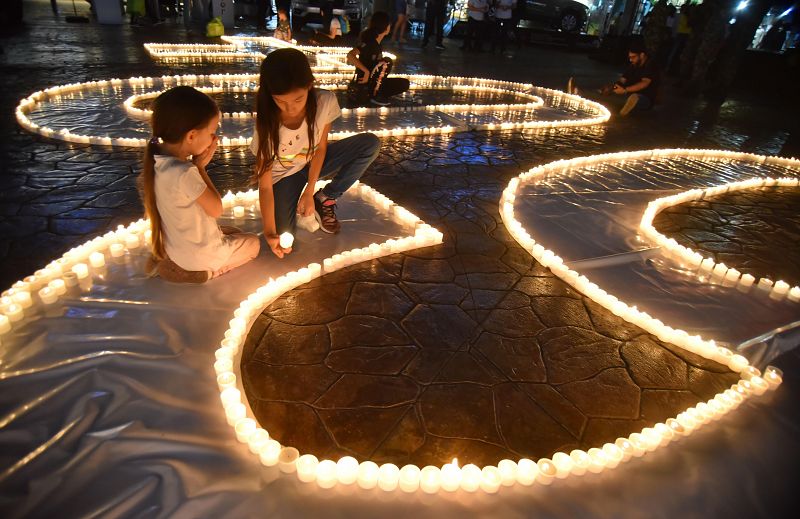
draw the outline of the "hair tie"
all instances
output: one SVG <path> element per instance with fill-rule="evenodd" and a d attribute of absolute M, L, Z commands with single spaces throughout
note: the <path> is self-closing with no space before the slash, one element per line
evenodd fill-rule
<path fill-rule="evenodd" d="M 153 145 L 157 145 L 160 143 L 160 139 L 159 138 L 154 136 L 150 139 L 149 144 Z"/>

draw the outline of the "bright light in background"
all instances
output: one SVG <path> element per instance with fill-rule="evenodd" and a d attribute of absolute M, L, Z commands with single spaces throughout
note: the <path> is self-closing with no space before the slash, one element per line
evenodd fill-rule
<path fill-rule="evenodd" d="M 740 1 L 736 8 L 736 11 L 740 11 L 744 9 L 748 6 L 749 2 L 749 0 L 743 0 L 741 1 Z"/>
<path fill-rule="evenodd" d="M 777 17 L 780 18 L 781 18 L 787 15 L 793 10 L 794 6 L 793 6 L 791 7 L 790 7 L 779 16 Z"/>

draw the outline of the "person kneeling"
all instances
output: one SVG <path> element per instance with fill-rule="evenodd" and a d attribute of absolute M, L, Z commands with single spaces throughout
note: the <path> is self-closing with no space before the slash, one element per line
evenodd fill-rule
<path fill-rule="evenodd" d="M 221 229 L 216 222 L 223 209 L 221 197 L 205 170 L 217 147 L 217 131 L 220 119 L 219 109 L 212 99 L 205 94 L 189 86 L 179 86 L 166 91 L 157 97 L 154 103 L 151 121 L 153 136 L 146 146 L 143 168 L 139 181 L 146 214 L 150 221 L 152 237 L 152 254 L 147 267 L 148 275 L 158 275 L 167 281 L 183 283 L 201 283 L 225 273 L 254 259 L 259 254 L 260 244 L 256 234 L 242 233 L 236 228 Z"/>
<path fill-rule="evenodd" d="M 315 216 L 321 229 L 328 233 L 338 233 L 341 226 L 335 214 L 337 199 L 357 181 L 378 155 L 381 141 L 372 133 L 363 133 L 329 143 L 328 136 L 332 122 L 342 114 L 334 92 L 314 87 L 314 77 L 305 54 L 294 47 L 274 50 L 262 61 L 257 99 L 256 127 L 250 149 L 256 156 L 256 176 L 259 188 L 259 199 L 265 238 L 272 252 L 281 259 L 292 250 L 280 245 L 279 235 L 285 232 L 294 233 L 298 215 L 305 217 Z M 331 177 L 331 182 L 315 193 L 317 179 Z"/>
<path fill-rule="evenodd" d="M 388 78 L 393 65 L 392 60 L 383 56 L 381 42 L 389 33 L 391 29 L 390 19 L 387 13 L 379 11 L 373 14 L 367 29 L 362 32 L 359 38 L 359 44 L 350 51 L 347 56 L 347 61 L 356 67 L 356 76 L 350 90 L 355 105 L 367 101 L 358 94 L 354 94 L 353 90 L 366 89 L 366 96 L 369 102 L 381 106 L 390 105 L 389 98 L 407 91 L 410 87 L 410 81 L 405 78 Z"/>

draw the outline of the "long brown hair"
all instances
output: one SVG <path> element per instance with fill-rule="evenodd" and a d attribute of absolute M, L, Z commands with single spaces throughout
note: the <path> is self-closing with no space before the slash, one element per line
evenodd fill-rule
<path fill-rule="evenodd" d="M 151 121 L 153 135 L 145 148 L 142 171 L 139 177 L 139 188 L 145 210 L 145 216 L 149 218 L 152 235 L 152 254 L 159 260 L 166 256 L 161 218 L 156 204 L 155 187 L 155 155 L 160 153 L 158 141 L 174 144 L 181 142 L 189 131 L 204 128 L 219 112 L 217 105 L 209 96 L 189 86 L 179 86 L 161 93 L 153 103 Z"/>
<path fill-rule="evenodd" d="M 317 109 L 316 89 L 312 87 L 315 80 L 306 56 L 299 49 L 283 48 L 272 52 L 263 60 L 260 70 L 260 84 L 257 96 L 256 111 L 256 127 L 258 139 L 258 147 L 256 155 L 256 180 L 271 169 L 273 163 L 279 155 L 279 130 L 281 122 L 280 111 L 272 96 L 285 94 L 298 88 L 310 88 L 305 109 L 305 117 L 307 125 L 309 145 L 309 153 L 313 153 L 315 145 L 315 124 Z"/>

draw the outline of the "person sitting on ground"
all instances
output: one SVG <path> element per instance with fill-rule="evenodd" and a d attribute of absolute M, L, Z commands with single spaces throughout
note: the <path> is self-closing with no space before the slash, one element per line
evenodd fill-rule
<path fill-rule="evenodd" d="M 335 45 L 337 38 L 341 38 L 344 34 L 340 17 L 333 14 L 333 6 L 332 2 L 327 2 L 320 7 L 320 14 L 323 20 L 323 30 L 315 32 L 313 42 L 320 45 Z"/>
<path fill-rule="evenodd" d="M 355 82 L 360 85 L 367 85 L 368 98 L 371 103 L 382 106 L 389 105 L 389 98 L 407 91 L 410 87 L 410 81 L 405 78 L 388 78 L 393 65 L 391 59 L 383 56 L 381 41 L 388 35 L 391 28 L 390 18 L 386 12 L 378 11 L 372 15 L 368 28 L 361 33 L 359 43 L 347 54 L 347 62 L 357 67 Z"/>
<path fill-rule="evenodd" d="M 325 233 L 339 233 L 341 225 L 335 214 L 337 200 L 358 180 L 377 156 L 380 148 L 380 140 L 372 133 L 362 133 L 329 143 L 328 136 L 332 122 L 342 114 L 334 92 L 314 87 L 315 79 L 305 54 L 294 48 L 282 48 L 269 53 L 261 64 L 260 83 L 257 95 L 256 124 L 250 149 L 256 156 L 255 176 L 259 187 L 259 201 L 265 238 L 273 254 L 281 259 L 293 249 L 280 246 L 279 235 L 285 232 L 294 233 L 298 215 L 305 217 L 314 216 Z M 317 180 L 321 178 L 331 178 L 331 182 L 315 193 Z"/>
<path fill-rule="evenodd" d="M 146 215 L 149 219 L 152 236 L 152 256 L 147 268 L 149 275 L 158 275 L 169 282 L 201 283 L 221 275 L 252 260 L 258 255 L 260 247 L 259 238 L 254 234 L 243 233 L 235 228 L 220 229 L 216 221 L 223 211 L 222 199 L 205 170 L 217 147 L 220 112 L 214 101 L 205 94 L 189 86 L 178 86 L 159 95 L 154 102 L 151 120 L 153 136 L 146 146 L 143 168 L 139 181 Z"/>
<path fill-rule="evenodd" d="M 274 38 L 287 42 L 291 42 L 292 38 L 292 33 L 286 10 L 283 8 L 279 8 L 277 13 L 278 19 L 278 24 L 273 34 Z"/>
<path fill-rule="evenodd" d="M 655 104 L 659 85 L 660 73 L 655 61 L 651 60 L 642 42 L 634 41 L 631 45 L 628 53 L 629 65 L 618 80 L 612 84 L 604 86 L 599 92 L 603 95 L 609 95 L 628 96 L 619 112 L 620 116 L 626 116 L 632 113 L 650 110 Z M 576 95 L 580 94 L 579 89 L 574 85 L 573 78 L 569 78 L 567 92 Z"/>

